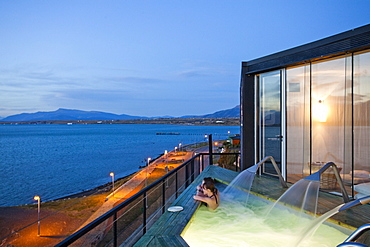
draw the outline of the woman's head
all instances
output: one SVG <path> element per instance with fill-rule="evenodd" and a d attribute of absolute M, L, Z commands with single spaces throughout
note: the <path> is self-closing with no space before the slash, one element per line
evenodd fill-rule
<path fill-rule="evenodd" d="M 214 180 L 210 177 L 205 177 L 202 182 L 202 186 L 204 189 L 204 183 L 205 185 L 206 181 L 214 183 Z"/>
<path fill-rule="evenodd" d="M 209 191 L 211 193 L 210 195 L 216 194 L 217 190 L 215 186 L 214 181 L 212 178 L 208 179 L 205 178 L 204 180 L 203 187 L 205 191 Z"/>
<path fill-rule="evenodd" d="M 212 179 L 208 180 L 208 179 L 204 181 L 203 190 L 205 195 L 209 197 L 215 196 L 214 197 L 216 201 L 216 204 L 218 204 L 217 196 L 218 192 L 217 188 L 215 187 L 214 180 Z"/>

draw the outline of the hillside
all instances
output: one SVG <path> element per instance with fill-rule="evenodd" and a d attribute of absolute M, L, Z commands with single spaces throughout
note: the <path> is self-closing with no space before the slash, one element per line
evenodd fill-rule
<path fill-rule="evenodd" d="M 46 112 L 24 113 L 13 115 L 0 120 L 2 122 L 14 122 L 47 121 L 76 121 L 81 120 L 85 121 L 100 120 L 102 121 L 107 120 L 128 120 L 161 119 L 160 117 L 156 118 L 143 117 L 139 116 L 132 116 L 124 114 L 119 115 L 117 114 L 95 111 L 86 111 L 67 109 L 61 108 L 55 111 Z M 233 108 L 226 110 L 218 111 L 214 113 L 200 116 L 185 116 L 180 118 L 240 118 L 240 105 Z M 174 117 L 166 117 L 166 119 L 170 119 Z"/>
<path fill-rule="evenodd" d="M 233 108 L 225 110 L 218 111 L 210 114 L 202 115 L 199 116 L 195 115 L 189 115 L 181 117 L 182 118 L 235 118 L 235 117 L 239 118 L 240 116 L 240 105 L 238 105 Z"/>
<path fill-rule="evenodd" d="M 0 121 L 36 121 L 59 120 L 109 120 L 130 119 L 142 119 L 146 117 L 132 116 L 123 114 L 121 115 L 96 111 L 86 111 L 67 109 L 60 108 L 59 110 L 48 112 L 24 113 L 19 114 L 15 115 L 9 116 Z"/>

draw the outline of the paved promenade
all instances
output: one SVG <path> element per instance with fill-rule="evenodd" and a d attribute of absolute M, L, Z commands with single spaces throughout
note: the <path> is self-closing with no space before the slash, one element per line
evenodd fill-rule
<path fill-rule="evenodd" d="M 169 165 L 174 168 L 180 165 L 185 161 L 189 159 L 193 156 L 193 152 L 187 152 L 183 151 L 179 152 L 172 151 L 165 155 L 160 157 L 152 162 L 147 166 L 141 170 L 132 178 L 109 195 L 107 196 L 106 200 L 102 206 L 78 229 L 80 229 L 91 222 L 110 210 L 120 203 L 129 198 L 144 188 L 147 184 L 148 179 L 151 175 L 154 169 L 159 168 L 165 169 L 165 167 Z M 103 237 L 104 231 L 107 226 L 108 222 L 102 225 L 80 240 L 84 242 L 84 244 L 89 243 L 93 244 L 99 241 Z"/>
<path fill-rule="evenodd" d="M 197 152 L 208 153 L 208 146 L 199 148 L 187 146 L 189 152 L 185 152 L 185 147 L 179 152 L 170 151 L 166 156 L 160 157 L 150 163 L 150 165 L 135 173 L 133 177 L 121 186 L 117 188 L 114 192 L 107 196 L 104 202 L 104 197 L 92 198 L 87 198 L 86 202 L 81 198 L 82 204 L 71 211 L 63 212 L 63 206 L 69 206 L 64 204 L 64 200 L 56 201 L 53 206 L 53 202 L 49 205 L 50 209 L 42 207 L 41 214 L 41 235 L 37 236 L 37 207 L 4 207 L 0 212 L 0 236 L 4 237 L 0 240 L 0 246 L 20 246 L 37 247 L 42 246 L 47 247 L 51 247 L 60 242 L 78 229 L 82 228 L 141 190 L 147 185 L 155 181 L 165 174 L 167 165 L 170 171 L 174 169 L 193 156 Z M 95 246 L 102 238 L 106 230 L 112 222 L 111 220 L 94 229 L 90 234 L 87 234 L 77 241 L 73 246 Z M 86 215 L 90 215 L 93 210 L 95 212 L 86 221 L 82 220 Z M 106 193 L 105 186 L 100 192 Z M 102 205 L 100 207 L 94 204 Z"/>

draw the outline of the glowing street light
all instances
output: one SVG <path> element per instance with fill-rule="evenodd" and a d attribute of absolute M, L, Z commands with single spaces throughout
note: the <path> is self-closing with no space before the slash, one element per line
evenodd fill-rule
<path fill-rule="evenodd" d="M 145 169 L 146 173 L 145 186 L 146 188 L 147 186 L 148 174 L 147 170 L 150 163 L 151 158 L 149 156 L 147 159 L 147 167 Z"/>
<path fill-rule="evenodd" d="M 114 173 L 112 172 L 111 171 L 110 175 L 112 178 L 113 192 L 113 198 L 114 196 L 115 191 L 114 182 Z"/>
<path fill-rule="evenodd" d="M 34 200 L 37 200 L 38 202 L 38 232 L 37 236 L 40 236 L 40 200 L 41 200 L 39 196 L 35 195 L 37 196 L 34 196 Z"/>
<path fill-rule="evenodd" d="M 214 142 L 216 152 L 217 152 L 218 144 L 217 140 L 216 142 Z"/>
<path fill-rule="evenodd" d="M 148 156 L 147 162 L 147 166 L 149 166 L 151 158 L 149 157 Z"/>

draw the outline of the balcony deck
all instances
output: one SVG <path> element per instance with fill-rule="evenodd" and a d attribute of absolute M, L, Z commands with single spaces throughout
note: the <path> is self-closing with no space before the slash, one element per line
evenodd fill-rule
<path fill-rule="evenodd" d="M 185 210 L 178 212 L 170 212 L 166 211 L 159 219 L 134 246 L 140 247 L 145 246 L 188 246 L 184 239 L 180 236 L 196 210 L 201 205 L 192 198 L 195 193 L 197 184 L 200 184 L 204 177 L 214 177 L 218 182 L 229 184 L 239 173 L 214 166 L 208 166 L 180 196 L 175 201 L 171 206 L 182 206 Z M 355 228 L 370 222 L 370 205 L 362 205 L 336 214 L 330 220 L 340 224 Z M 252 191 L 273 200 L 277 199 L 283 194 L 286 189 L 281 186 L 278 179 L 267 177 L 256 176 L 253 184 Z M 318 214 L 322 214 L 335 207 L 343 203 L 342 197 L 323 192 L 319 192 Z"/>

